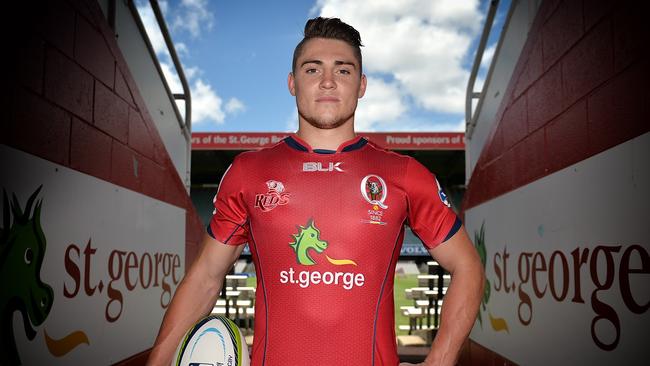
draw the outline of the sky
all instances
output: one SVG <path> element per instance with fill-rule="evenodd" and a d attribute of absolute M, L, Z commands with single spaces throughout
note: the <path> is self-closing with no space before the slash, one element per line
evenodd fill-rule
<path fill-rule="evenodd" d="M 167 0 L 159 2 L 191 89 L 193 132 L 295 132 L 298 126 L 298 116 L 294 98 L 288 92 L 287 81 L 295 45 L 301 40 L 305 22 L 314 16 L 337 17 L 355 27 L 361 34 L 364 72 L 369 80 L 366 94 L 359 102 L 355 118 L 356 131 L 378 132 L 416 131 L 420 132 L 465 131 L 465 91 L 489 4 L 488 0 L 330 0 L 302 1 L 297 0 L 265 1 Z M 140 0 L 138 9 L 173 93 L 182 93 L 181 85 L 148 2 Z M 479 90 L 489 66 L 510 1 L 502 1 L 490 37 L 475 90 Z M 179 101 L 179 110 L 184 113 L 183 101 Z"/>

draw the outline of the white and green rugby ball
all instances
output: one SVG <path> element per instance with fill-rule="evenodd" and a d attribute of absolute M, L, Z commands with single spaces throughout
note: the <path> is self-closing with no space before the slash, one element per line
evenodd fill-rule
<path fill-rule="evenodd" d="M 247 346 L 245 342 L 245 338 L 236 324 L 226 317 L 218 315 L 210 315 L 198 321 L 184 336 L 176 350 L 176 356 L 172 363 L 172 366 L 250 366 L 250 360 Z"/>

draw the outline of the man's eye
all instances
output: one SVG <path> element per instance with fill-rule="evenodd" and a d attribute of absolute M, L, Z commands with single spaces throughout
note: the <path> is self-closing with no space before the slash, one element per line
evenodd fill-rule
<path fill-rule="evenodd" d="M 349 75 L 352 73 L 348 70 L 346 69 L 342 69 L 338 71 L 340 72 L 339 73 L 343 74 L 344 75 Z"/>
<path fill-rule="evenodd" d="M 316 73 L 317 71 L 316 69 L 312 68 L 308 69 L 307 70 L 306 68 L 305 73 L 310 74 Z"/>

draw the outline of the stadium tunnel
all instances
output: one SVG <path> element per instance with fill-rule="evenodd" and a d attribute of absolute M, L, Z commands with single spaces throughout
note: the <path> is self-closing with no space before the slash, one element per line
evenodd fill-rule
<path fill-rule="evenodd" d="M 488 280 L 478 319 L 461 351 L 459 365 L 620 365 L 647 365 L 647 332 L 650 327 L 650 226 L 646 223 L 650 214 L 650 111 L 647 3 L 634 1 L 538 0 L 502 2 L 492 0 L 488 7 L 506 6 L 505 18 L 484 85 L 479 92 L 468 86 L 465 150 L 433 151 L 387 147 L 417 158 L 438 176 L 480 251 Z M 65 364 L 144 365 L 172 294 L 197 252 L 220 176 L 237 153 L 256 147 L 191 149 L 198 134 L 191 134 L 190 93 L 171 93 L 133 1 L 36 0 L 13 2 L 4 14 L 12 19 L 1 24 L 7 37 L 5 77 L 2 100 L 6 121 L 0 125 L 0 182 L 4 193 L 1 237 L 6 240 L 17 224 L 28 220 L 38 244 L 29 251 L 14 245 L 26 240 L 2 241 L 2 304 L 26 304 L 18 309 L 4 307 L 0 364 Z M 29 287 L 43 295 L 40 301 L 8 290 Z M 31 319 L 27 307 L 41 307 L 37 317 Z M 17 272 L 26 261 L 32 264 L 30 273 Z M 185 100 L 185 117 L 180 113 L 177 99 Z"/>

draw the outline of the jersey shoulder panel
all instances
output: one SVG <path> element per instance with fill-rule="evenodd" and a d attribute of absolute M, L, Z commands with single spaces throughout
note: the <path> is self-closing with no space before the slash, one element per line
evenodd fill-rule
<path fill-rule="evenodd" d="M 233 161 L 233 164 L 241 164 L 246 168 L 249 164 L 253 164 L 264 163 L 270 159 L 274 159 L 283 154 L 291 153 L 291 149 L 287 149 L 286 144 L 284 140 L 279 142 L 274 145 L 257 150 L 245 151 L 237 155 Z"/>
<path fill-rule="evenodd" d="M 379 154 L 382 158 L 395 161 L 395 162 L 403 164 L 407 164 L 409 160 L 416 160 L 412 158 L 412 157 L 394 152 L 395 151 L 388 150 L 378 145 L 371 141 L 368 141 L 367 145 L 369 150 L 373 153 Z"/>

